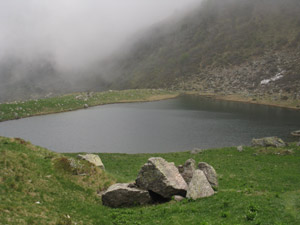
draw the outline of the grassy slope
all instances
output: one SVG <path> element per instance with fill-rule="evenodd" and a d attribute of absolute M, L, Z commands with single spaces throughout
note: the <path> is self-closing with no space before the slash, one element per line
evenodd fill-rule
<path fill-rule="evenodd" d="M 0 137 L 0 224 L 54 224 L 69 220 L 65 217 L 70 214 L 74 220 L 79 224 L 85 224 L 93 220 L 91 219 L 101 208 L 99 199 L 96 195 L 96 191 L 100 191 L 114 182 L 114 179 L 99 169 L 85 163 L 82 164 L 88 176 L 83 176 L 73 175 L 73 171 L 64 164 L 61 164 L 58 159 L 64 161 L 61 155 L 33 145 L 20 139 L 10 139 Z M 97 218 L 105 221 L 105 215 L 98 215 Z"/>
<path fill-rule="evenodd" d="M 72 175 L 68 169 L 63 170 L 55 164 L 55 158 L 61 158 L 62 156 L 18 139 L 0 138 L 0 224 L 57 224 L 67 224 L 71 221 L 78 224 L 234 224 L 299 224 L 300 196 L 300 148 L 293 144 L 284 149 L 263 149 L 246 147 L 244 152 L 240 153 L 234 148 L 227 148 L 210 150 L 194 155 L 188 152 L 161 154 L 138 154 L 134 155 L 120 154 L 99 154 L 105 164 L 107 173 L 97 172 L 93 173 L 89 176 Z M 186 159 L 193 158 L 198 162 L 205 161 L 214 166 L 219 175 L 220 186 L 217 194 L 212 197 L 195 201 L 171 202 L 160 205 L 122 209 L 112 209 L 102 206 L 100 201 L 95 192 L 104 188 L 113 180 L 112 175 L 119 182 L 134 181 L 140 168 L 150 156 L 160 156 L 177 164 L 183 164 Z M 67 157 L 74 157 L 76 154 L 66 154 Z M 292 154 L 286 150 L 293 150 Z M 35 204 L 38 200 L 42 204 Z M 68 214 L 71 219 L 66 219 Z"/>
<path fill-rule="evenodd" d="M 105 92 L 85 93 L 75 93 L 56 97 L 36 100 L 32 100 L 21 102 L 6 103 L 0 104 L 0 122 L 13 119 L 22 118 L 37 115 L 48 114 L 75 110 L 84 108 L 84 105 L 92 106 L 115 103 L 128 102 L 147 101 L 158 100 L 175 97 L 179 94 L 171 91 L 161 90 L 152 90 L 140 89 L 138 90 L 110 91 Z"/>

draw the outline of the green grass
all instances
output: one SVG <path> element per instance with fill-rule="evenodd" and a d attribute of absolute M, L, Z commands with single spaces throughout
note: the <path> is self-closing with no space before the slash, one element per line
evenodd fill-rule
<path fill-rule="evenodd" d="M 20 139 L 1 138 L 0 137 L 0 224 L 54 224 L 64 220 L 65 216 L 70 215 L 80 224 L 87 224 L 83 221 L 91 221 L 90 216 L 83 214 L 88 212 L 91 207 L 94 210 L 101 205 L 100 200 L 96 195 L 97 191 L 101 191 L 105 189 L 115 181 L 112 177 L 99 169 L 92 166 L 86 162 L 81 162 L 84 172 L 88 175 L 84 176 L 74 175 L 74 172 L 64 168 L 69 167 L 64 156 L 33 145 Z"/>
<path fill-rule="evenodd" d="M 75 110 L 79 109 L 83 109 L 85 104 L 92 106 L 115 103 L 128 102 L 145 101 L 158 100 L 173 97 L 178 95 L 178 93 L 164 90 L 144 89 L 140 89 L 136 90 L 110 91 L 104 92 L 82 93 L 76 93 L 50 98 L 17 102 L 7 103 L 0 104 L 0 122 L 3 121 L 27 117 L 38 115 L 62 112 Z"/>
<path fill-rule="evenodd" d="M 300 224 L 300 148 L 293 144 L 283 149 L 246 147 L 242 153 L 233 148 L 211 149 L 195 155 L 188 152 L 184 152 L 161 154 L 120 154 L 98 153 L 107 169 L 105 173 L 85 163 L 80 171 L 72 169 L 68 166 L 68 160 L 75 160 L 77 154 L 58 154 L 33 145 L 20 139 L 0 138 L 0 224 L 126 224 L 224 224 Z M 187 159 L 192 158 L 198 162 L 204 161 L 214 166 L 219 176 L 219 186 L 218 191 L 214 196 L 194 201 L 187 200 L 177 203 L 173 201 L 159 205 L 118 209 L 113 209 L 102 206 L 101 199 L 97 196 L 97 192 L 104 189 L 114 182 L 129 182 L 135 180 L 141 166 L 152 156 L 159 156 L 178 165 L 184 163 Z M 88 173 L 88 176 L 75 175 L 82 172 Z M 38 200 L 42 204 L 37 204 Z"/>

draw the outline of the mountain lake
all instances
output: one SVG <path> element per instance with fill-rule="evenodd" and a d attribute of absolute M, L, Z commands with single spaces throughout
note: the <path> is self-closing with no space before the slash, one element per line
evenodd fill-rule
<path fill-rule="evenodd" d="M 241 145 L 250 145 L 252 138 L 258 138 L 270 136 L 277 136 L 286 141 L 296 141 L 300 139 L 290 135 L 292 131 L 300 129 L 300 111 L 277 107 L 236 102 L 217 100 L 210 98 L 195 96 L 183 96 L 173 99 L 153 102 L 113 104 L 93 107 L 77 111 L 13 120 L 0 123 L 0 136 L 19 137 L 29 141 L 34 144 L 42 146 L 57 152 L 91 152 L 98 153 L 102 152 L 117 153 L 159 153 L 193 150 L 194 148 L 201 149 L 236 146 Z"/>

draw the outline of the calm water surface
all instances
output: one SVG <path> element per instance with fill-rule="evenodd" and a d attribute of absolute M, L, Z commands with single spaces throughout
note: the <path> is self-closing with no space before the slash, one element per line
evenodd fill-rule
<path fill-rule="evenodd" d="M 290 136 L 291 131 L 300 129 L 300 111 L 251 104 L 221 101 L 201 97 L 189 96 L 184 96 L 174 99 L 156 102 L 119 104 L 100 106 L 78 111 L 28 118 L 0 123 L 0 136 L 19 137 L 30 141 L 34 144 L 39 145 L 58 152 L 85 152 L 140 153 L 169 152 L 191 150 L 195 148 L 208 148 L 243 145 L 250 145 L 251 139 L 268 136 L 278 136 L 288 141 L 294 141 L 299 140 Z"/>

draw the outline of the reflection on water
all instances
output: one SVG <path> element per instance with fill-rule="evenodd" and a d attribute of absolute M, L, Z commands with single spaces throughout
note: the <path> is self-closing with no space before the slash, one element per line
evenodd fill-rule
<path fill-rule="evenodd" d="M 256 138 L 268 136 L 278 136 L 288 141 L 298 140 L 290 135 L 291 131 L 300 129 L 300 111 L 267 106 L 234 102 L 215 100 L 207 98 L 192 96 L 183 96 L 179 98 L 156 102 L 107 105 L 71 112 L 35 117 L 0 123 L 0 136 L 20 137 L 30 141 L 35 144 L 43 146 L 58 152 L 112 152 L 135 153 L 168 152 L 190 150 L 194 148 L 207 148 L 242 145 L 249 145 L 252 138 Z"/>

